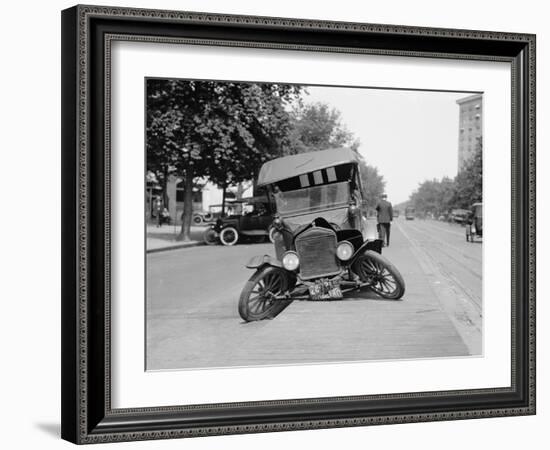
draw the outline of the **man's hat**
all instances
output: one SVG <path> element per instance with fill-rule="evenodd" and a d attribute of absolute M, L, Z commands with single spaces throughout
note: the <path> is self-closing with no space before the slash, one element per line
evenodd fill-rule
<path fill-rule="evenodd" d="M 387 198 L 387 194 L 384 193 L 380 196 L 383 198 Z"/>

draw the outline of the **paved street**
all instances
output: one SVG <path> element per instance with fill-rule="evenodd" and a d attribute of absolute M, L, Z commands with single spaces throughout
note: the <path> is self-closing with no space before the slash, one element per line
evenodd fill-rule
<path fill-rule="evenodd" d="M 272 244 L 248 244 L 231 247 L 201 246 L 147 254 L 147 369 L 151 370 L 345 361 L 463 356 L 481 354 L 482 306 L 481 302 L 482 244 L 465 242 L 464 229 L 458 226 L 430 220 L 406 221 L 401 217 L 393 222 L 391 246 L 382 252 L 401 271 L 406 283 L 406 295 L 399 301 L 383 300 L 368 291 L 340 301 L 326 302 L 295 301 L 273 320 L 244 323 L 237 312 L 239 293 L 252 272 L 243 266 L 251 256 L 273 253 Z"/>

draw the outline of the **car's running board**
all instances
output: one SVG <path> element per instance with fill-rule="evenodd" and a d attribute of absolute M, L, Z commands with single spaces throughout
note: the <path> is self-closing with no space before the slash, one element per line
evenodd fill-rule
<path fill-rule="evenodd" d="M 259 236 L 263 235 L 267 236 L 268 235 L 268 231 L 260 229 L 261 230 L 250 230 L 242 231 L 242 229 L 239 233 L 242 235 L 247 236 Z"/>

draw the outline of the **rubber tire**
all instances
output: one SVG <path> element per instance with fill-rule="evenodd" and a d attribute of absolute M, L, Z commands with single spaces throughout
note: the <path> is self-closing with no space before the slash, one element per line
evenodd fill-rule
<path fill-rule="evenodd" d="M 203 241 L 204 241 L 206 245 L 215 245 L 219 243 L 219 237 L 217 232 L 212 228 L 208 228 L 204 231 L 203 236 Z"/>
<path fill-rule="evenodd" d="M 194 215 L 192 218 L 192 220 L 195 225 L 199 225 L 203 223 L 203 218 L 199 215 Z"/>
<path fill-rule="evenodd" d="M 240 316 L 244 321 L 248 322 L 274 318 L 291 303 L 291 300 L 287 301 L 277 301 L 271 304 L 269 308 L 259 314 L 254 314 L 249 311 L 248 302 L 252 291 L 258 282 L 260 280 L 270 273 L 279 272 L 283 277 L 284 282 L 283 291 L 287 289 L 289 281 L 288 276 L 284 270 L 282 269 L 267 265 L 264 266 L 256 270 L 244 286 L 239 298 L 238 311 Z"/>
<path fill-rule="evenodd" d="M 384 266 L 388 270 L 395 280 L 397 289 L 393 294 L 389 295 L 377 290 L 371 286 L 370 289 L 382 297 L 387 299 L 398 300 L 405 294 L 405 283 L 403 277 L 395 266 L 388 260 L 377 252 L 370 250 L 368 250 L 353 263 L 353 271 L 360 276 L 360 271 L 356 269 L 361 260 L 365 258 L 369 258 Z"/>
<path fill-rule="evenodd" d="M 233 227 L 225 227 L 220 233 L 219 238 L 221 243 L 226 246 L 230 246 L 234 245 L 238 242 L 239 238 L 239 234 L 237 230 Z M 235 236 L 235 240 L 231 242 L 224 238 L 225 234 L 229 231 L 234 232 Z"/>

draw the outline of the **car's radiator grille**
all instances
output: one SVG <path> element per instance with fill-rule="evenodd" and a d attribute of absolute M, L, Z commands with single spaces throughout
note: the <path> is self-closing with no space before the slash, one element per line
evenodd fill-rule
<path fill-rule="evenodd" d="M 332 231 L 328 229 L 314 227 L 304 232 L 297 237 L 295 241 L 296 250 L 300 260 L 300 274 L 302 278 L 307 279 L 331 275 L 338 273 L 340 269 L 336 254 L 336 234 Z"/>

